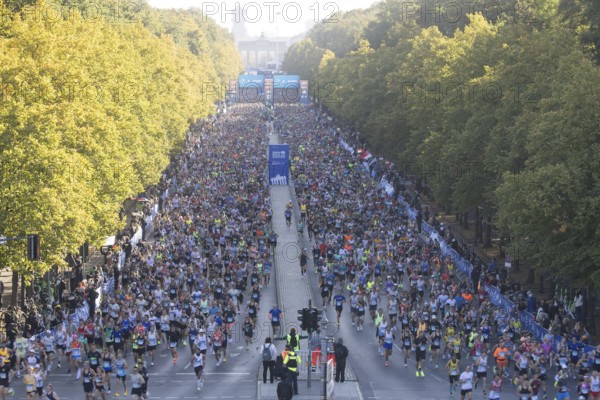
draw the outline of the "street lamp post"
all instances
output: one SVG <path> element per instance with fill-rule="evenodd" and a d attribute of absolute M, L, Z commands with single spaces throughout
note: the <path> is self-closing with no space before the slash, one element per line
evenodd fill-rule
<path fill-rule="evenodd" d="M 277 73 L 279 70 L 279 25 L 278 27 L 279 21 L 279 16 L 281 16 L 281 12 L 279 12 L 275 14 L 277 19 L 276 22 L 276 39 L 275 37 L 276 43 L 276 47 L 275 62 L 276 60 L 275 67 Z"/>

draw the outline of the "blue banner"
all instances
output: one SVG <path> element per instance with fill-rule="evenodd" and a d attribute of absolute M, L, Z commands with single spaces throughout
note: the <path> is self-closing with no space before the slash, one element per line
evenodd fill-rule
<path fill-rule="evenodd" d="M 300 88 L 301 92 L 300 97 L 300 102 L 305 105 L 309 104 L 308 84 L 308 80 L 301 80 L 300 83 Z"/>
<path fill-rule="evenodd" d="M 274 83 L 274 89 L 287 89 L 296 88 L 296 89 L 300 87 L 300 80 L 298 75 L 273 75 Z"/>
<path fill-rule="evenodd" d="M 238 80 L 238 88 L 255 88 L 262 89 L 264 86 L 264 75 L 239 75 Z"/>
<path fill-rule="evenodd" d="M 282 145 L 269 145 L 269 181 L 271 185 L 288 185 L 289 165 L 289 145 L 284 144 Z"/>

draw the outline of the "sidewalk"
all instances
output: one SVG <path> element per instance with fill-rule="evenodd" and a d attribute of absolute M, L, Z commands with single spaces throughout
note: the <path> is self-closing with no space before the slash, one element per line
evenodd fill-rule
<path fill-rule="evenodd" d="M 288 203 L 291 199 L 288 186 L 270 186 L 270 192 L 271 205 L 273 213 L 272 224 L 273 229 L 278 235 L 277 247 L 275 251 L 274 262 L 274 271 L 276 280 L 278 297 L 278 306 L 283 311 L 282 330 L 279 334 L 286 335 L 293 325 L 300 334 L 297 310 L 307 307 L 309 298 L 314 305 L 308 281 L 301 273 L 299 258 L 301 250 L 297 240 L 298 236 L 296 230 L 296 219 L 293 215 L 291 226 L 287 227 L 284 216 L 284 212 Z M 275 345 L 279 351 L 284 350 L 285 343 L 276 340 Z M 270 144 L 279 144 L 277 135 L 270 135 Z M 301 344 L 301 349 L 308 349 L 307 339 L 302 339 Z"/>
<path fill-rule="evenodd" d="M 307 276 L 302 276 L 300 267 L 299 258 L 301 250 L 296 229 L 297 218 L 294 212 L 291 226 L 287 227 L 284 216 L 284 212 L 288 203 L 291 199 L 289 186 L 270 186 L 270 197 L 273 214 L 272 225 L 279 238 L 274 259 L 274 273 L 277 286 L 278 306 L 283 311 L 282 328 L 281 335 L 287 335 L 291 327 L 296 327 L 297 331 L 306 336 L 306 332 L 300 332 L 297 310 L 307 307 L 310 298 L 314 307 L 315 303 Z M 293 399 L 315 399 L 320 395 L 322 385 L 320 373 L 316 372 L 311 373 L 312 386 L 309 390 L 306 384 L 308 364 L 311 360 L 305 352 L 309 350 L 308 340 L 304 339 L 300 343 L 302 363 L 299 378 L 299 394 Z M 357 382 L 351 380 L 353 374 L 347 373 L 347 382 L 335 385 L 334 393 L 336 399 L 349 400 L 362 399 Z M 273 384 L 262 384 L 262 378 L 262 365 L 258 375 L 257 399 L 277 399 L 276 390 L 278 380 Z M 284 351 L 285 341 L 275 341 L 278 352 Z M 279 144 L 278 136 L 271 134 L 270 139 L 270 144 Z M 270 309 L 271 305 L 267 305 L 263 307 Z M 347 371 L 351 368 L 347 366 Z"/>

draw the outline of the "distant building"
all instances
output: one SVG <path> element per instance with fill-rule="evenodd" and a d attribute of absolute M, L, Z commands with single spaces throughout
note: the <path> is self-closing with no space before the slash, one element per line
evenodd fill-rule
<path fill-rule="evenodd" d="M 236 7 L 236 13 L 241 16 L 238 21 L 234 21 L 232 25 L 232 30 L 238 51 L 240 52 L 246 70 L 266 69 L 275 70 L 279 70 L 282 62 L 289 47 L 294 43 L 305 38 L 305 32 L 291 37 L 285 37 L 274 34 L 265 34 L 264 32 L 258 37 L 253 37 L 248 34 L 243 16 L 238 4 Z"/>

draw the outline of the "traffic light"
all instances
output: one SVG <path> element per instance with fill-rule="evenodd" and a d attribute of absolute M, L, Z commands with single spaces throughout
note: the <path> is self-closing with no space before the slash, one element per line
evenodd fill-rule
<path fill-rule="evenodd" d="M 323 311 L 316 308 L 314 308 L 310 310 L 310 327 L 312 331 L 316 331 L 319 327 L 319 322 L 322 318 Z"/>
<path fill-rule="evenodd" d="M 303 308 L 302 310 L 298 310 L 298 314 L 302 315 L 298 317 L 298 322 L 300 320 L 301 324 L 300 326 L 301 330 L 308 331 L 310 327 L 310 310 L 307 308 Z"/>
<path fill-rule="evenodd" d="M 28 260 L 33 261 L 39 261 L 40 255 L 40 250 L 39 235 L 35 234 L 31 235 L 27 235 L 27 254 Z"/>

